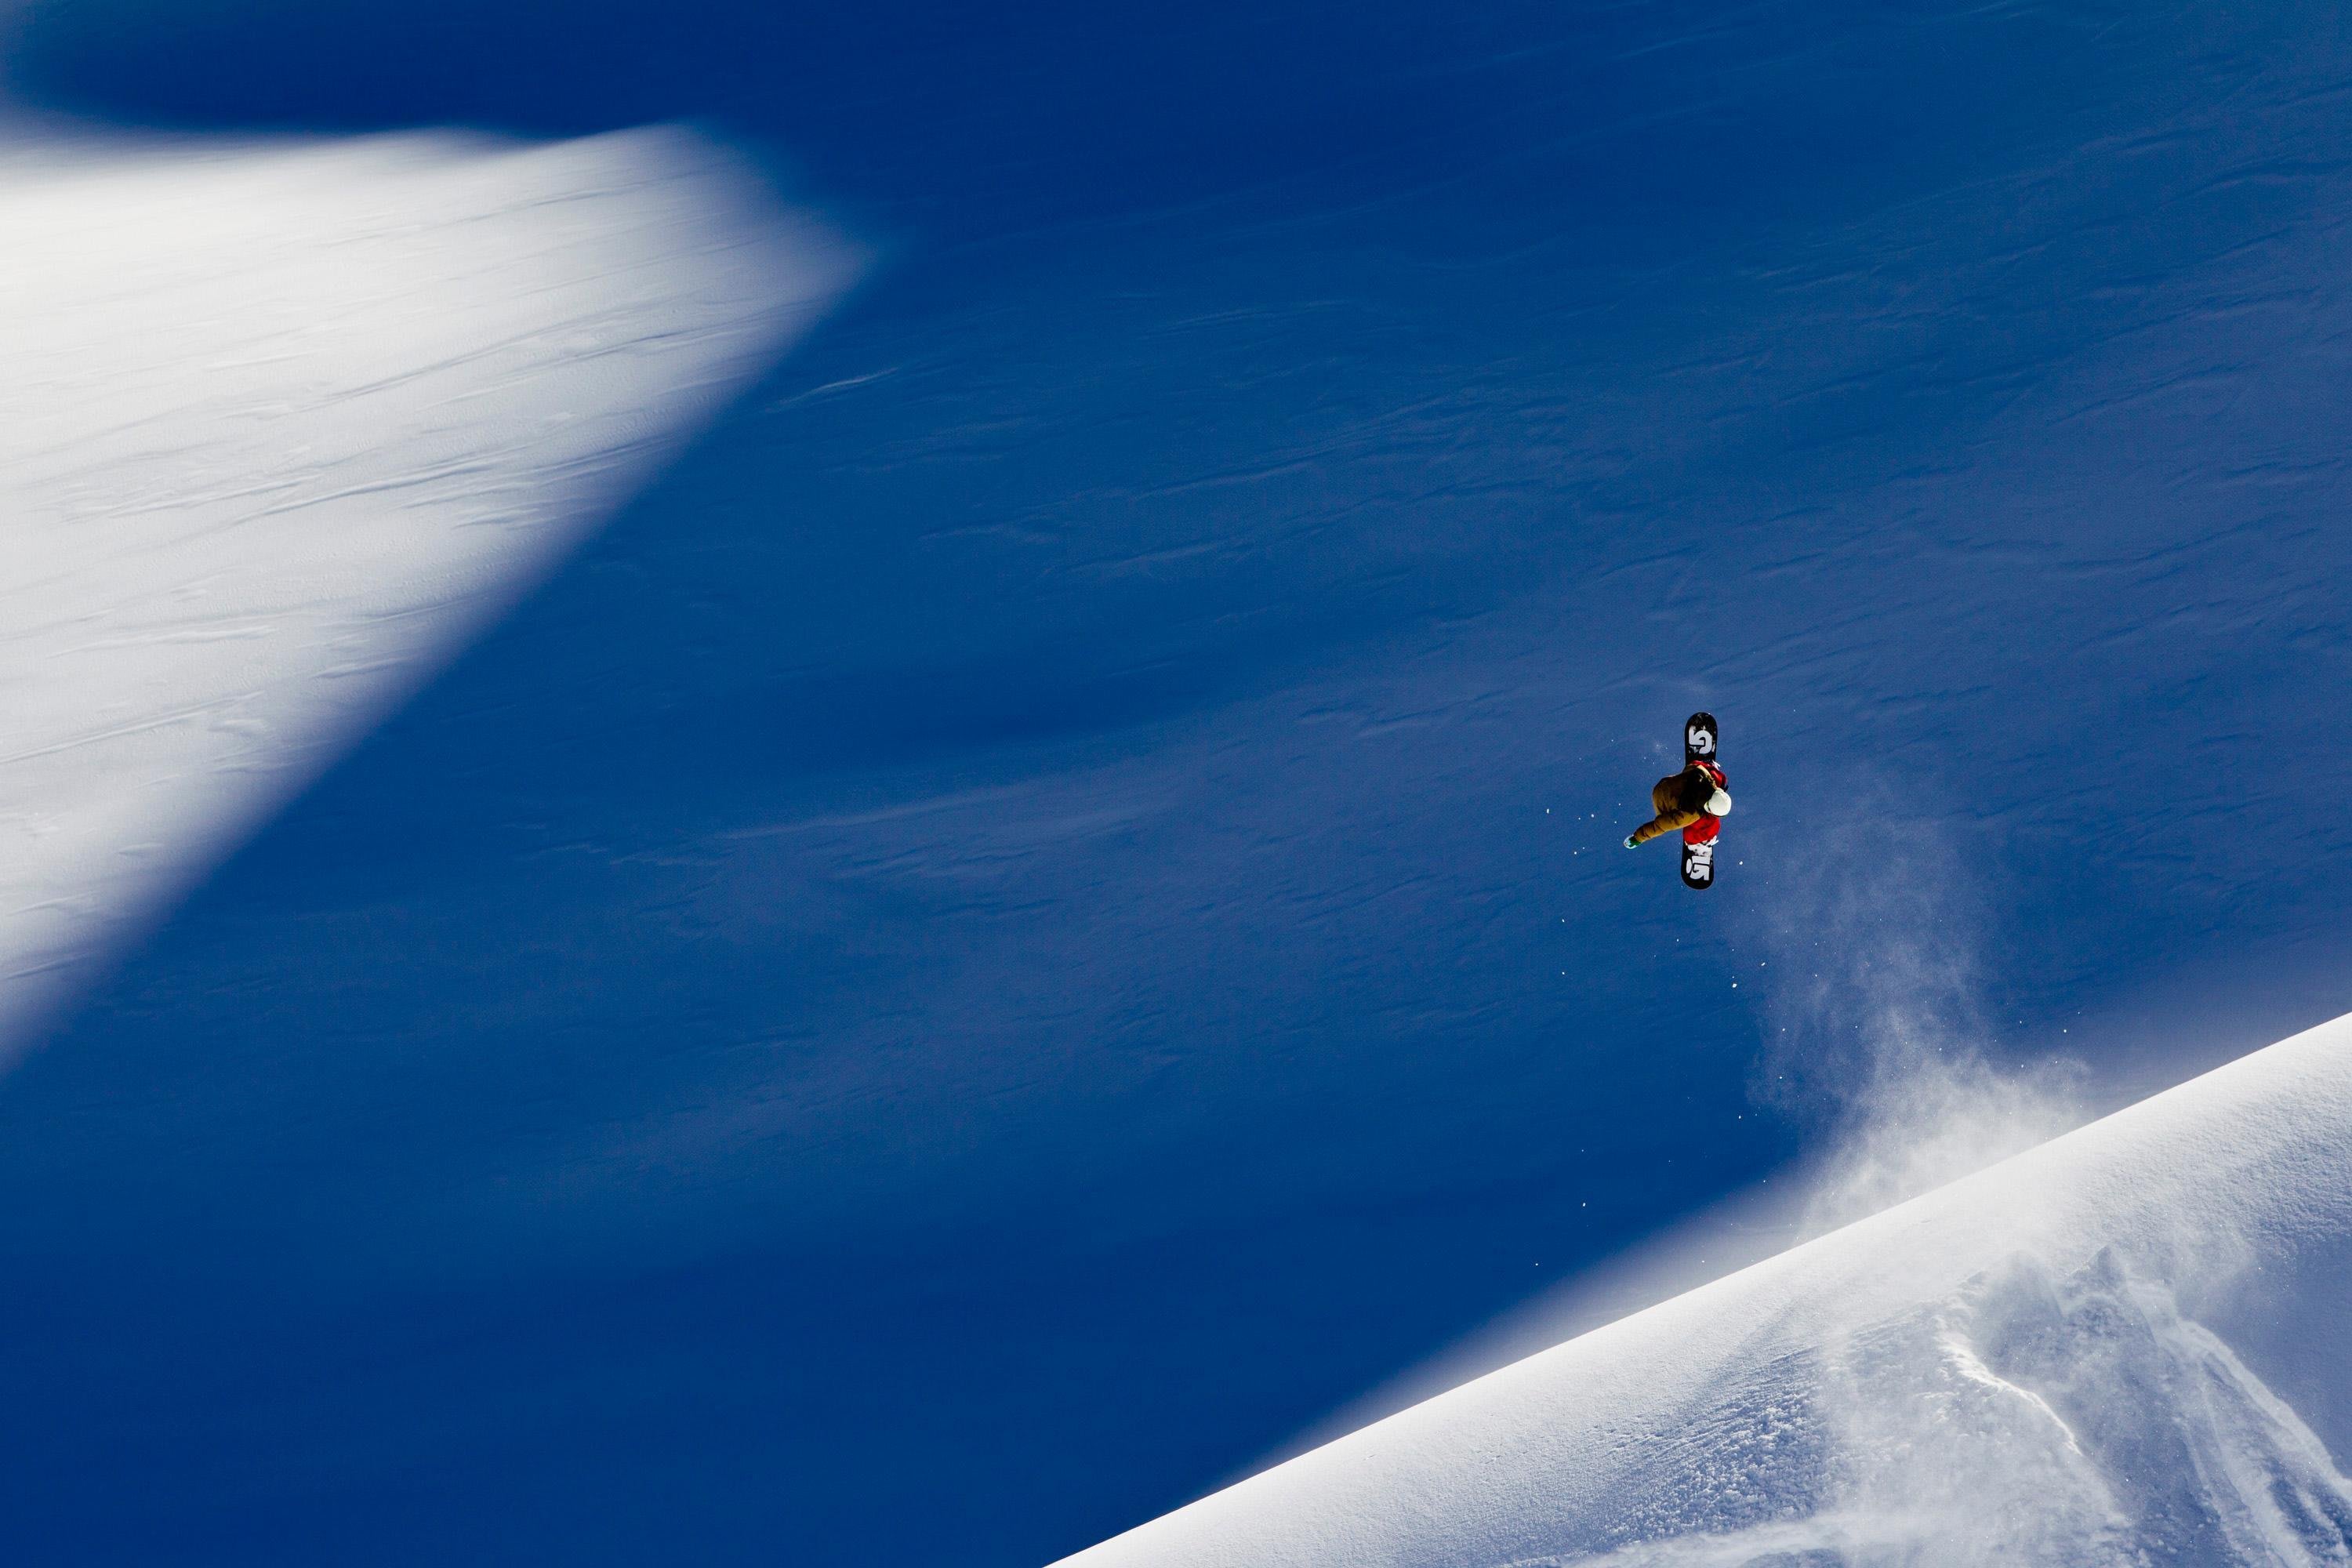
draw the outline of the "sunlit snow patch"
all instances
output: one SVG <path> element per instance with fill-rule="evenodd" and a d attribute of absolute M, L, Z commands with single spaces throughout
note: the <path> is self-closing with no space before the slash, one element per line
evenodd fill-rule
<path fill-rule="evenodd" d="M 2319 1564 L 2352 1562 L 2352 1486 L 2311 1419 L 2268 1382 L 2229 1333 L 2252 1331 L 2343 1431 L 2352 1416 L 2352 1358 L 2343 1329 L 2352 1274 L 2352 1018 L 2292 1039 L 1941 1189 L 1455 1389 L 1070 1559 L 1071 1568 L 1419 1568 L 1714 1565 L 1728 1568 L 1975 1568 L 1998 1564 Z"/>
<path fill-rule="evenodd" d="M 481 622 L 506 605 L 848 282 L 856 258 L 820 226 L 782 214 L 746 172 L 685 133 L 644 132 L 530 149 L 425 136 L 261 146 L 0 147 L 0 1062 L 25 1021 L 131 920 L 184 884 Z"/>

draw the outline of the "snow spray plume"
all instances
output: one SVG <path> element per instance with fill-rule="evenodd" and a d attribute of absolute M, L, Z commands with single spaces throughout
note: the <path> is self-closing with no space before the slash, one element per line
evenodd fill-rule
<path fill-rule="evenodd" d="M 1989 1058 L 1979 934 L 1985 923 L 1956 855 L 1931 831 L 1834 841 L 1781 896 L 1764 943 L 1777 974 L 1765 1026 L 1768 1046 L 1759 1068 L 1759 1098 L 1801 1118 L 1825 1121 L 1832 1130 L 1807 1216 L 1808 1229 L 1825 1230 L 1891 1205 L 2056 1135 L 2080 1122 L 2077 1063 L 2006 1066 Z M 1862 820 L 1893 821 L 1902 817 L 1890 795 L 1854 814 Z"/>

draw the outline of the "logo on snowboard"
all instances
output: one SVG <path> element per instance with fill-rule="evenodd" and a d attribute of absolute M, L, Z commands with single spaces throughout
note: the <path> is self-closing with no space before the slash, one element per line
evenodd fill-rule
<path fill-rule="evenodd" d="M 1685 829 L 1681 868 L 1683 883 L 1693 890 L 1703 890 L 1713 886 L 1713 863 L 1719 822 L 1709 817 Z M 1719 788 L 1723 783 L 1715 761 L 1720 731 L 1715 715 L 1703 710 L 1689 715 L 1685 723 L 1685 769 L 1703 763 Z"/>

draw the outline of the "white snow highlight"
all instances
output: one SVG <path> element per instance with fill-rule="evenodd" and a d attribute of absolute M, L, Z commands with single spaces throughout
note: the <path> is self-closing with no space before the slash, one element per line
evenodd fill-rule
<path fill-rule="evenodd" d="M 1759 1098 L 1823 1124 L 1825 1152 L 1810 1175 L 1805 1232 L 1816 1235 L 1878 1212 L 2055 1137 L 2084 1121 L 2078 1064 L 2058 1057 L 2023 1064 L 1996 1059 L 1988 1047 L 2000 1035 L 1988 1015 L 1989 972 L 1979 934 L 1987 927 L 1960 858 L 1926 829 L 1882 845 L 1837 840 L 1803 867 L 1782 867 L 1761 940 L 1776 981 L 1757 1087 Z M 1895 790 L 1883 784 L 1866 810 L 1874 819 L 1899 820 Z"/>
<path fill-rule="evenodd" d="M 1681 1564 L 2337 1563 L 2352 1559 L 2352 1489 L 2314 1424 L 2252 1367 L 2226 1324 L 2294 1350 L 2332 1388 L 2352 1243 L 2352 1017 L 2304 1034 L 1921 1197 L 1458 1388 L 1068 1560 L 1086 1568 Z"/>
<path fill-rule="evenodd" d="M 22 144 L 0 153 L 0 424 L 10 435 L 0 489 L 0 851 L 10 866 L 0 917 L 0 1064 L 27 1021 L 132 921 L 179 889 L 543 572 L 847 285 L 857 258 L 817 223 L 783 214 L 750 174 L 684 133 L 646 132 L 529 149 L 427 136 L 243 147 Z"/>

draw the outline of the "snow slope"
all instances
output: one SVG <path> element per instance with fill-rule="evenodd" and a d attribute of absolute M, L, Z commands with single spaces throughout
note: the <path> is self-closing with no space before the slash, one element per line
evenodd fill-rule
<path fill-rule="evenodd" d="M 2111 1107 L 2352 1008 L 2352 944 L 2337 887 L 2352 817 L 2284 826 L 2307 794 L 2352 788 L 2352 752 L 2314 745 L 2311 719 L 2352 703 L 2343 601 L 2352 475 L 2352 45 L 2340 0 L 1994 6 L 1515 0 L 1475 9 L 1289 0 L 980 11 L 924 0 L 817 12 L 724 0 L 47 1 L 1 67 L 24 102 L 186 131 L 499 126 L 535 138 L 686 116 L 852 205 L 894 263 L 521 605 L 194 889 L 0 1088 L 0 1457 L 16 1556 L 80 1563 L 934 1563 L 1034 1568 L 1209 1493 L 1533 1300 L 1816 1152 L 1874 1075 L 1882 993 L 1931 976 L 1952 1037 L 1998 1065 L 2076 1056 Z M 1704 900 L 1616 843 L 1694 706 L 1727 723 L 1740 864 Z M 2341 1456 L 2347 1427 L 2265 1329 L 2193 1308 Z M 1904 860 L 1860 825 L 1900 808 Z"/>
<path fill-rule="evenodd" d="M 1066 1561 L 1087 1568 L 1377 1564 L 2025 1563 L 2322 1563 L 2352 1554 L 2352 1489 L 2311 1422 L 2259 1373 L 2245 1344 L 2291 1343 L 2281 1362 L 2329 1405 L 2316 1417 L 2339 1422 L 2347 1355 L 2342 1335 L 2352 1217 L 2352 1017 L 2313 1029 L 1966 1179 L 1465 1385 Z"/>
<path fill-rule="evenodd" d="M 10 448 L 0 479 L 9 570 L 0 583 L 0 837 L 9 871 L 0 919 L 0 1032 L 39 1005 L 131 919 L 195 875 L 471 629 L 509 602 L 843 286 L 850 254 L 814 225 L 777 213 L 746 174 L 686 135 L 648 132 L 527 149 L 438 136 L 251 145 L 20 142 L 0 163 L 0 359 L 10 370 L 0 409 Z"/>

